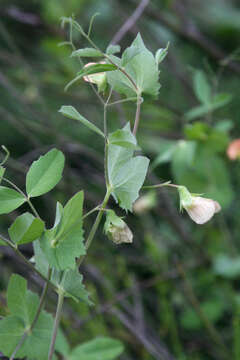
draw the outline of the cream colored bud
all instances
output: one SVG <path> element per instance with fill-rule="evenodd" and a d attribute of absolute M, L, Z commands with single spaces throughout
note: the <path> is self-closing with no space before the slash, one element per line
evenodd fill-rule
<path fill-rule="evenodd" d="M 192 204 L 184 207 L 191 219 L 198 224 L 203 224 L 210 220 L 213 216 L 213 215 L 221 210 L 221 207 L 218 202 L 214 201 L 214 200 L 197 196 L 192 196 Z"/>
<path fill-rule="evenodd" d="M 83 76 L 84 81 L 92 83 L 97 85 L 100 89 L 104 87 L 105 87 L 106 81 L 106 73 L 104 72 L 98 72 L 100 73 L 90 74 L 92 75 Z M 103 60 L 102 62 L 96 63 L 92 62 L 88 63 L 84 66 L 84 68 L 88 67 L 92 65 L 101 64 L 105 64 L 105 62 Z"/>
<path fill-rule="evenodd" d="M 104 231 L 110 240 L 117 244 L 126 243 L 132 243 L 133 239 L 133 235 L 132 232 L 126 223 L 118 216 L 117 216 L 113 210 L 108 210 L 106 216 L 106 221 L 104 227 Z"/>
<path fill-rule="evenodd" d="M 132 243 L 133 241 L 133 236 L 132 232 L 125 222 L 125 224 L 123 228 L 112 225 L 109 229 L 107 234 L 110 239 L 116 244 L 127 243 Z"/>

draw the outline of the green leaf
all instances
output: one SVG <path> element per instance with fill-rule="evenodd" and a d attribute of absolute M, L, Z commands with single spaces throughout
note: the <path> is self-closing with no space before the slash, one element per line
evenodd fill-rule
<path fill-rule="evenodd" d="M 104 137 L 104 134 L 100 129 L 90 122 L 79 113 L 74 107 L 70 106 L 62 106 L 60 110 L 58 111 L 61 113 L 65 116 L 74 120 L 80 121 L 82 123 L 86 126 L 91 130 Z"/>
<path fill-rule="evenodd" d="M 54 267 L 59 270 L 71 269 L 75 269 L 75 259 L 80 256 L 85 254 L 85 247 L 83 243 L 82 217 L 83 199 L 83 192 L 81 191 L 76 194 L 66 205 L 63 210 L 60 221 L 55 221 L 55 225 L 52 229 L 45 231 L 40 241 L 41 248 L 46 256 L 51 267 Z M 57 212 L 57 216 L 59 216 L 59 212 Z"/>
<path fill-rule="evenodd" d="M 66 291 L 65 296 L 73 298 L 76 301 L 83 301 L 90 305 L 92 304 L 89 299 L 89 295 L 84 286 L 82 282 L 83 278 L 81 274 L 79 273 L 77 269 L 71 270 L 66 270 L 64 278 L 62 280 L 62 272 L 55 269 L 53 269 L 51 280 L 56 286 L 60 286 Z M 48 263 L 46 257 L 43 252 L 40 246 L 40 242 L 36 241 L 34 244 L 34 256 L 36 267 L 43 275 L 47 276 L 48 267 Z"/>
<path fill-rule="evenodd" d="M 128 53 L 134 54 L 137 47 L 139 53 L 132 57 L 130 59 L 125 66 L 125 70 L 134 81 L 137 85 L 139 94 L 145 93 L 156 97 L 158 94 L 160 87 L 158 80 L 159 73 L 157 64 L 153 55 L 145 46 L 143 42 L 140 34 L 138 34 L 136 38 L 128 49 Z M 123 73 L 118 70 L 117 71 L 108 73 L 107 76 L 109 84 L 113 87 L 114 90 L 118 92 L 127 96 L 133 96 L 136 94 L 136 90 L 133 85 Z M 110 57 L 118 66 L 122 66 L 122 60 L 114 56 Z"/>
<path fill-rule="evenodd" d="M 155 60 L 157 65 L 158 65 L 164 60 L 168 53 L 169 42 L 166 47 L 167 48 L 162 48 L 158 49 L 155 55 Z"/>
<path fill-rule="evenodd" d="M 53 149 L 43 156 L 41 156 L 38 160 L 33 162 L 27 174 L 26 179 L 26 190 L 29 197 L 34 197 L 39 196 L 48 192 L 55 187 L 60 180 L 62 176 L 62 172 L 64 167 L 64 156 L 62 152 L 56 149 Z"/>
<path fill-rule="evenodd" d="M 109 139 L 109 144 L 117 145 L 123 147 L 131 149 L 135 149 L 137 148 L 137 144 L 135 136 L 131 133 L 130 129 L 130 125 L 129 124 L 129 128 L 124 130 L 125 129 L 120 129 L 110 134 L 109 133 L 108 141 Z"/>
<path fill-rule="evenodd" d="M 212 97 L 211 93 L 211 89 L 205 74 L 204 72 L 200 70 L 196 70 L 194 73 L 193 81 L 194 89 L 196 95 L 199 101 L 204 104 L 207 104 L 211 103 Z"/>
<path fill-rule="evenodd" d="M 71 55 L 73 57 L 77 56 L 84 57 L 102 57 L 103 55 L 100 51 L 94 48 L 83 48 L 85 49 L 81 49 L 73 51 Z"/>
<path fill-rule="evenodd" d="M 122 66 L 126 66 L 126 64 L 130 62 L 133 58 L 141 52 L 141 49 L 139 47 L 135 46 L 130 46 L 132 47 L 128 47 L 123 53 L 122 58 Z"/>
<path fill-rule="evenodd" d="M 87 360 L 111 360 L 115 359 L 123 352 L 124 348 L 121 342 L 118 340 L 106 337 L 100 337 L 85 343 L 78 346 L 72 351 L 70 355 L 69 360 L 78 360 L 82 359 Z"/>
<path fill-rule="evenodd" d="M 18 217 L 17 218 L 11 226 L 8 231 L 11 239 L 13 242 L 19 245 L 31 242 L 37 239 L 42 235 L 44 228 L 44 223 L 41 219 L 37 218 L 36 218 L 31 214 L 27 212 Z"/>
<path fill-rule="evenodd" d="M 176 141 L 173 141 L 162 139 L 159 145 L 159 150 L 160 150 L 158 155 L 154 160 L 151 166 L 152 170 L 153 169 L 158 166 L 165 163 L 170 162 L 174 153 L 175 149 L 177 145 Z"/>
<path fill-rule="evenodd" d="M 7 301 L 8 307 L 13 316 L 14 315 L 15 315 L 24 320 L 25 320 L 29 321 L 28 316 L 28 310 L 26 306 L 27 281 L 22 277 L 16 274 L 13 274 L 10 279 L 8 286 L 7 295 Z"/>
<path fill-rule="evenodd" d="M 107 47 L 106 52 L 107 53 L 105 54 L 110 55 L 120 52 L 121 48 L 119 45 L 111 45 L 111 44 Z"/>
<path fill-rule="evenodd" d="M 81 79 L 85 76 L 86 76 L 99 73 L 113 71 L 113 70 L 117 70 L 117 68 L 115 65 L 111 64 L 96 64 L 89 66 L 85 67 L 84 66 L 80 72 L 78 72 L 77 76 L 65 86 L 65 91 L 67 91 L 69 87 L 75 83 L 77 81 Z"/>
<path fill-rule="evenodd" d="M 217 95 L 213 98 L 211 103 L 202 105 L 195 107 L 184 114 L 185 119 L 188 121 L 193 120 L 197 118 L 205 115 L 226 105 L 232 100 L 232 96 L 230 94 L 226 94 L 222 93 Z"/>
<path fill-rule="evenodd" d="M 68 297 L 72 298 L 73 300 L 77 302 L 82 301 L 88 304 L 89 305 L 93 305 L 93 304 L 89 299 L 89 294 L 86 290 L 85 287 L 82 282 L 83 281 L 83 277 L 76 268 L 76 265 L 74 270 L 66 270 L 63 277 L 62 276 L 61 272 L 59 272 L 54 269 L 52 277 L 52 281 L 57 285 L 61 287 L 65 292 L 65 296 Z"/>
<path fill-rule="evenodd" d="M 0 214 L 6 214 L 16 209 L 23 204 L 26 200 L 24 196 L 15 190 L 2 186 L 0 186 Z"/>
<path fill-rule="evenodd" d="M 126 210 L 132 210 L 132 205 L 134 201 L 138 198 L 139 191 L 142 186 L 145 179 L 149 163 L 149 159 L 145 157 L 141 156 L 133 157 L 133 150 L 130 148 L 125 148 L 121 146 L 110 144 L 108 148 L 108 170 L 110 183 L 113 189 L 112 194 L 122 208 Z M 129 127 L 129 123 L 123 129 L 131 134 Z"/>
<path fill-rule="evenodd" d="M 6 317 L 0 321 L 0 348 L 2 353 L 6 356 L 10 356 L 14 350 L 25 332 L 30 326 L 36 314 L 39 303 L 39 299 L 37 295 L 27 290 L 27 281 L 18 275 L 12 275 L 9 284 L 7 297 L 9 310 L 11 311 L 11 315 Z M 16 358 L 21 358 L 25 357 L 31 360 L 47 360 L 53 325 L 53 320 L 52 316 L 44 311 L 42 311 L 35 326 L 32 331 L 28 333 L 28 335 L 20 349 L 16 354 Z M 56 349 L 60 349 L 63 347 L 59 345 L 59 336 L 57 336 Z"/>

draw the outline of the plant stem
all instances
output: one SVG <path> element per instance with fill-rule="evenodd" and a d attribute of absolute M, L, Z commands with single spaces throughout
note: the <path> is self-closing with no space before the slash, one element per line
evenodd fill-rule
<path fill-rule="evenodd" d="M 171 181 L 169 181 L 164 183 L 153 185 L 147 186 L 143 186 L 142 189 L 147 189 L 160 188 L 165 186 L 177 188 L 180 186 L 173 184 L 171 184 Z"/>
<path fill-rule="evenodd" d="M 110 89 L 109 95 L 104 105 L 104 133 L 105 139 L 104 156 L 104 169 L 106 186 L 108 189 L 109 185 L 109 181 L 108 166 L 108 138 L 107 121 L 107 107 L 109 103 L 112 93 L 112 88 Z"/>
<path fill-rule="evenodd" d="M 126 102 L 135 101 L 137 100 L 137 97 L 131 97 L 129 98 L 118 100 L 108 104 L 108 106 L 110 106 Z"/>
<path fill-rule="evenodd" d="M 30 327 L 27 331 L 25 331 L 23 335 L 12 354 L 9 360 L 14 360 L 14 358 L 18 351 L 21 347 L 25 341 L 25 340 L 29 335 L 32 331 L 37 322 L 44 305 L 48 289 L 49 285 L 49 282 L 45 282 L 43 290 L 41 296 L 38 308 L 36 314 Z M 48 280 L 50 281 L 52 271 L 53 270 L 49 268 L 48 273 Z"/>
<path fill-rule="evenodd" d="M 104 211 L 109 199 L 112 189 L 110 188 L 108 188 L 105 196 L 101 207 L 99 212 L 97 216 L 90 232 L 85 244 L 86 250 L 89 248 L 95 235 L 103 215 Z M 80 256 L 77 262 L 77 266 L 79 267 L 83 261 L 86 255 Z"/>
<path fill-rule="evenodd" d="M 133 131 L 133 135 L 136 136 L 136 135 L 138 128 L 140 120 L 140 114 L 142 99 L 138 94 L 137 101 L 137 105 L 135 119 Z"/>
<path fill-rule="evenodd" d="M 49 351 L 48 356 L 48 360 L 52 360 L 54 354 L 56 338 L 62 312 L 62 309 L 64 301 L 64 291 L 63 291 L 59 289 L 58 294 L 58 301 L 56 313 L 55 318 L 52 335 Z"/>

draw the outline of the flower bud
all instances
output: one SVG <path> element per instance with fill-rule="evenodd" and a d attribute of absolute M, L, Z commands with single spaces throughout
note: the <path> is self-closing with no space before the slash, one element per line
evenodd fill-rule
<path fill-rule="evenodd" d="M 98 91 L 104 91 L 106 88 L 107 84 L 107 80 L 106 73 L 104 72 L 98 72 L 100 73 L 90 74 L 92 75 L 83 76 L 84 81 L 89 82 L 90 82 L 97 85 L 98 87 Z M 91 63 L 87 63 L 84 67 L 85 68 L 89 66 L 98 64 L 98 63 L 90 62 Z M 105 64 L 105 62 L 103 61 L 101 62 L 99 62 L 99 64 Z"/>
<path fill-rule="evenodd" d="M 113 210 L 109 210 L 107 213 L 106 220 L 104 227 L 104 231 L 110 240 L 117 244 L 126 243 L 132 243 L 133 235 L 129 227 L 128 226 L 121 218 L 117 216 Z"/>
<path fill-rule="evenodd" d="M 180 209 L 184 208 L 187 212 L 191 219 L 198 224 L 203 224 L 210 220 L 213 216 L 214 214 L 219 212 L 221 209 L 221 207 L 218 202 L 215 201 L 211 199 L 205 198 L 192 194 L 188 191 L 186 187 L 182 186 L 179 186 L 178 189 L 180 197 Z"/>

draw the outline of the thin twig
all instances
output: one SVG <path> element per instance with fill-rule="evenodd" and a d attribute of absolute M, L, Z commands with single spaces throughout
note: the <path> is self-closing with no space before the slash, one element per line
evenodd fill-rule
<path fill-rule="evenodd" d="M 122 26 L 114 36 L 111 41 L 111 44 L 115 44 L 119 43 L 129 30 L 134 26 L 137 21 L 141 16 L 145 9 L 149 3 L 149 0 L 142 0 L 136 8 L 134 12 L 132 14 L 125 22 Z"/>

